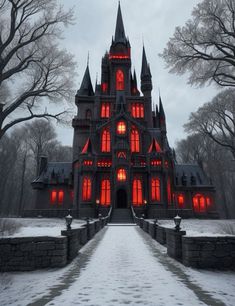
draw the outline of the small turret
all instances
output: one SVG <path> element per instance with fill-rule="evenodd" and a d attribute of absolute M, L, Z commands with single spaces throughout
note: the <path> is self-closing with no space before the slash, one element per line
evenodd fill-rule
<path fill-rule="evenodd" d="M 88 65 L 87 65 L 85 73 L 79 90 L 78 89 L 77 95 L 82 96 L 93 96 L 94 94 L 93 88 L 90 76 L 89 68 Z"/>
<path fill-rule="evenodd" d="M 150 69 L 149 64 L 148 65 L 145 49 L 143 46 L 142 60 L 141 77 L 141 90 L 143 93 L 144 94 L 152 91 L 152 78 Z"/>
<path fill-rule="evenodd" d="M 135 70 L 134 69 L 133 78 L 131 74 L 131 91 L 132 95 L 137 96 L 141 95 L 140 94 L 139 90 L 138 89 L 136 74 Z"/>
<path fill-rule="evenodd" d="M 159 96 L 159 127 L 163 130 L 165 131 L 166 129 L 166 121 L 165 114 L 161 98 L 161 96 Z"/>

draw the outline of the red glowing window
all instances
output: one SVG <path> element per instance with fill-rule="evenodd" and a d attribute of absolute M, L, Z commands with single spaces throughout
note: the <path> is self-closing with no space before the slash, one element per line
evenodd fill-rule
<path fill-rule="evenodd" d="M 172 201 L 171 185 L 171 181 L 170 178 L 168 178 L 167 183 L 167 193 L 168 203 L 169 205 Z"/>
<path fill-rule="evenodd" d="M 50 193 L 50 202 L 51 204 L 55 204 L 57 200 L 57 191 L 56 190 L 52 190 Z"/>
<path fill-rule="evenodd" d="M 143 198 L 142 183 L 141 179 L 135 179 L 133 180 L 132 191 L 132 197 L 133 205 L 135 206 L 139 206 L 143 205 Z"/>
<path fill-rule="evenodd" d="M 112 161 L 111 160 L 101 159 L 103 160 L 98 160 L 97 165 L 99 167 L 111 167 L 112 165 Z"/>
<path fill-rule="evenodd" d="M 208 207 L 212 205 L 211 198 L 210 197 L 206 197 L 206 203 L 207 207 Z"/>
<path fill-rule="evenodd" d="M 101 89 L 103 93 L 106 93 L 108 90 L 108 83 L 102 83 L 101 85 Z"/>
<path fill-rule="evenodd" d="M 111 150 L 111 139 L 110 130 L 106 128 L 106 129 L 103 130 L 101 140 L 101 152 L 110 152 Z"/>
<path fill-rule="evenodd" d="M 62 190 L 61 189 L 58 193 L 58 204 L 62 205 L 61 204 L 63 203 L 64 199 L 64 191 Z"/>
<path fill-rule="evenodd" d="M 158 178 L 152 178 L 151 181 L 151 200 L 154 201 L 160 202 L 160 179 Z"/>
<path fill-rule="evenodd" d="M 82 187 L 82 200 L 85 201 L 90 201 L 91 199 L 91 179 L 89 177 L 85 177 L 83 178 Z"/>
<path fill-rule="evenodd" d="M 162 163 L 161 160 L 151 160 L 151 166 L 161 166 Z"/>
<path fill-rule="evenodd" d="M 206 212 L 206 201 L 204 196 L 200 194 L 196 194 L 193 198 L 193 207 L 195 212 Z"/>
<path fill-rule="evenodd" d="M 185 199 L 183 194 L 179 194 L 177 198 L 178 200 L 178 205 L 181 209 L 184 205 Z"/>
<path fill-rule="evenodd" d="M 110 118 L 110 103 L 108 102 L 102 102 L 101 105 L 101 118 Z"/>
<path fill-rule="evenodd" d="M 111 202 L 111 195 L 110 180 L 108 179 L 103 179 L 101 182 L 101 197 L 100 204 L 104 206 L 109 206 Z"/>
<path fill-rule="evenodd" d="M 124 90 L 124 74 L 122 70 L 120 69 L 119 68 L 116 72 L 116 90 L 120 90 L 118 91 Z"/>
<path fill-rule="evenodd" d="M 93 165 L 93 161 L 91 160 L 84 160 L 83 163 L 84 166 L 92 166 Z"/>
<path fill-rule="evenodd" d="M 131 132 L 130 139 L 131 137 L 131 150 L 132 154 L 134 152 L 140 152 L 140 138 L 138 130 L 134 127 L 132 127 Z"/>
<path fill-rule="evenodd" d="M 143 103 L 132 103 L 131 106 L 131 111 L 132 117 L 137 118 L 144 118 L 144 107 Z"/>
<path fill-rule="evenodd" d="M 125 169 L 121 168 L 117 170 L 117 180 L 120 181 L 126 181 L 127 176 L 126 171 Z"/>
<path fill-rule="evenodd" d="M 117 156 L 118 158 L 122 158 L 126 159 L 126 152 L 122 151 L 118 151 L 120 152 L 117 152 Z"/>
<path fill-rule="evenodd" d="M 117 134 L 118 134 L 122 135 L 126 133 L 126 123 L 123 121 L 119 121 L 117 124 Z"/>

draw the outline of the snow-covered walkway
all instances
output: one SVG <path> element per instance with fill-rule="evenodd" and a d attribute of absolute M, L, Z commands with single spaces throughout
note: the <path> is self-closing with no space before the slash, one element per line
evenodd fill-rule
<path fill-rule="evenodd" d="M 124 305 L 166 305 L 170 306 L 179 305 L 235 305 L 235 273 L 223 272 L 196 271 L 185 267 L 166 256 L 166 250 L 136 226 L 110 226 L 98 234 L 88 245 L 83 248 L 79 256 L 67 267 L 60 270 L 42 271 L 38 272 L 6 274 L 5 279 L 5 285 L 0 286 L 0 305 L 61 305 L 65 306 L 74 305 L 103 305 L 117 306 Z"/>

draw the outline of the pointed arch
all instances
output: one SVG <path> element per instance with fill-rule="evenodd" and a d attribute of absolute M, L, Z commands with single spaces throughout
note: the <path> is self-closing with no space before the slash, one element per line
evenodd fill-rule
<path fill-rule="evenodd" d="M 111 191 L 110 180 L 106 178 L 104 179 L 102 179 L 101 184 L 101 191 L 100 204 L 103 206 L 109 206 L 111 202 Z"/>
<path fill-rule="evenodd" d="M 143 205 L 143 197 L 142 182 L 140 178 L 134 178 L 132 185 L 132 198 L 133 206 L 139 206 Z"/>
<path fill-rule="evenodd" d="M 160 185 L 160 179 L 157 177 L 152 177 L 151 180 L 151 200 L 154 202 L 160 202 L 161 198 Z"/>
<path fill-rule="evenodd" d="M 131 145 L 131 151 L 132 153 L 136 153 L 140 152 L 140 137 L 138 129 L 134 126 L 131 129 L 130 139 Z"/>
<path fill-rule="evenodd" d="M 91 201 L 91 189 L 92 187 L 91 178 L 87 176 L 86 175 L 83 179 L 82 184 L 82 200 L 85 201 Z"/>
<path fill-rule="evenodd" d="M 120 69 L 119 68 L 116 72 L 116 90 L 120 91 L 124 90 L 124 72 Z"/>
<path fill-rule="evenodd" d="M 109 128 L 105 128 L 102 132 L 101 139 L 101 152 L 110 152 L 111 150 L 111 137 L 110 130 Z"/>

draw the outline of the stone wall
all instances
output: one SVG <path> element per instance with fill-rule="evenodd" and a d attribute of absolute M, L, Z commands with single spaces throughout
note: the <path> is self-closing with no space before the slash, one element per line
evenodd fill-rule
<path fill-rule="evenodd" d="M 108 216 L 100 219 L 101 220 L 90 221 L 79 228 L 61 231 L 62 236 L 56 237 L 34 237 L 12 238 L 0 238 L 0 272 L 13 271 L 28 271 L 45 268 L 59 267 L 63 267 L 78 255 L 78 250 L 90 240 L 100 230 L 108 223 L 110 216 L 109 214 Z"/>
<path fill-rule="evenodd" d="M 198 268 L 216 268 L 218 269 L 235 268 L 235 236 L 211 237 L 188 237 L 186 236 L 182 238 L 182 253 L 183 263 L 187 266 Z"/>
<path fill-rule="evenodd" d="M 186 234 L 186 232 L 184 231 L 177 231 L 174 229 L 166 229 L 166 239 L 167 249 L 167 253 L 169 256 L 181 261 L 182 255 L 182 236 Z"/>
<path fill-rule="evenodd" d="M 4 272 L 7 271 L 27 271 L 44 268 L 53 267 L 62 267 L 66 265 L 67 261 L 67 237 L 26 237 L 22 238 L 0 238 L 0 271 Z"/>

